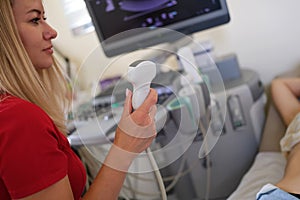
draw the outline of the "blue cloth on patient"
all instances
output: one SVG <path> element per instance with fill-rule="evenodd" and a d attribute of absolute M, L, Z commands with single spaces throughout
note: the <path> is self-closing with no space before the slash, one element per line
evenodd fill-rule
<path fill-rule="evenodd" d="M 264 186 L 258 193 L 256 197 L 256 200 L 299 200 L 298 198 L 286 192 L 275 186 L 271 184 L 268 184 Z"/>

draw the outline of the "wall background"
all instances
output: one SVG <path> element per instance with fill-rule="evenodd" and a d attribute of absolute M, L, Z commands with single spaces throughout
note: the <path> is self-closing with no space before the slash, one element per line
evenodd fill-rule
<path fill-rule="evenodd" d="M 241 68 L 249 68 L 258 72 L 264 84 L 268 85 L 273 78 L 281 73 L 298 67 L 300 63 L 300 25 L 297 19 L 300 19 L 300 0 L 227 0 L 228 5 L 232 21 L 228 24 L 197 33 L 193 36 L 201 41 L 210 40 L 214 46 L 216 55 L 224 55 L 229 53 L 233 53 L 237 54 Z M 104 69 L 106 64 L 112 61 L 112 59 L 106 58 L 99 46 L 99 42 L 95 32 L 82 36 L 78 36 L 74 37 L 69 29 L 63 9 L 62 4 L 60 0 L 49 0 L 44 2 L 48 22 L 58 31 L 59 36 L 54 42 L 55 46 L 72 60 L 73 66 L 77 66 L 78 78 L 81 89 L 89 89 L 98 78 Z M 125 71 L 126 67 L 119 66 L 106 74 L 109 76 Z M 88 62 L 84 61 L 90 55 Z"/>

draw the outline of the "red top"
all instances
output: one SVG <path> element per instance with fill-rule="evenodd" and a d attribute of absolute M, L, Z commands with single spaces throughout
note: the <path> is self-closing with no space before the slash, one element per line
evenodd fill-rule
<path fill-rule="evenodd" d="M 47 114 L 40 108 L 36 105 L 16 97 L 6 96 L 3 100 L 0 94 L 0 199 L 3 200 L 22 198 L 40 191 L 55 183 L 68 175 L 69 180 L 72 188 L 74 199 L 79 200 L 83 191 L 86 179 L 85 170 L 80 160 L 72 150 L 65 136 L 61 134 Z"/>

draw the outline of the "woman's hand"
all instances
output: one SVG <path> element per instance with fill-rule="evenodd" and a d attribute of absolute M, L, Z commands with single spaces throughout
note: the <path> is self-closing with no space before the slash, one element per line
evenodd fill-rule
<path fill-rule="evenodd" d="M 132 92 L 127 89 L 126 99 L 124 104 L 124 108 L 123 113 L 116 132 L 114 143 L 116 146 L 128 152 L 135 153 L 140 153 L 149 147 L 156 135 L 156 130 L 154 116 L 155 118 L 156 111 L 157 93 L 154 89 L 150 89 L 149 94 L 142 105 L 137 109 L 133 112 L 132 103 Z"/>
<path fill-rule="evenodd" d="M 154 89 L 150 89 L 150 92 L 144 102 L 139 108 L 134 111 L 133 110 L 131 101 L 132 97 L 132 92 L 127 89 L 126 99 L 124 105 L 124 109 L 115 135 L 114 142 L 104 162 L 105 165 L 115 170 L 120 171 L 126 172 L 134 159 L 137 155 L 145 150 L 149 147 L 153 140 L 156 136 L 156 129 L 154 117 L 155 117 L 156 111 L 157 93 Z"/>

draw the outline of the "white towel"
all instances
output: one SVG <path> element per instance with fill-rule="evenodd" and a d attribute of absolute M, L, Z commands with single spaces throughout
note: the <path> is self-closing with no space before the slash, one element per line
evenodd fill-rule
<path fill-rule="evenodd" d="M 298 143 L 300 142 L 300 113 L 295 116 L 295 117 L 288 127 L 288 128 L 283 138 L 282 138 L 280 142 L 281 148 L 281 150 L 286 156 L 288 152 L 290 152 L 293 147 L 294 146 Z"/>

